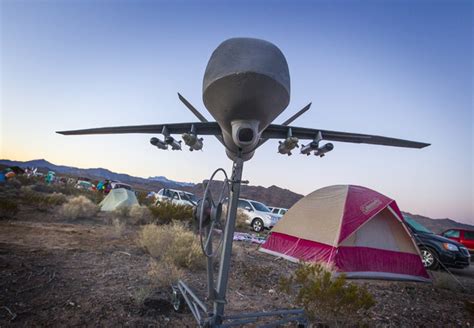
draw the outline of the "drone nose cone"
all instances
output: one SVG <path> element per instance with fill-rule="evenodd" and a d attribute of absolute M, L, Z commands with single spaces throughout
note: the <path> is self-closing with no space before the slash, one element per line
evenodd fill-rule
<path fill-rule="evenodd" d="M 272 122 L 288 105 L 290 98 L 290 77 L 287 62 L 282 52 L 273 44 L 264 40 L 249 38 L 233 38 L 225 41 L 218 46 L 212 54 L 206 69 L 203 82 L 203 100 L 206 107 L 220 125 L 230 131 L 230 122 L 237 119 L 244 120 L 250 120 L 255 119 L 259 121 L 262 129 Z"/>

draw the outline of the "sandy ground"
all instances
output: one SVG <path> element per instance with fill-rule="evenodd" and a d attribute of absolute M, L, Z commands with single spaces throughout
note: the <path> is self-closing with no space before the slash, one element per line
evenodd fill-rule
<path fill-rule="evenodd" d="M 196 327 L 195 321 L 189 312 L 176 313 L 165 300 L 169 290 L 156 290 L 150 299 L 140 303 L 140 290 L 148 288 L 150 282 L 147 275 L 150 258 L 136 243 L 136 227 L 129 227 L 120 237 L 115 234 L 111 226 L 101 223 L 100 218 L 96 220 L 69 222 L 59 219 L 53 211 L 40 213 L 25 209 L 16 221 L 0 221 L 0 327 L 71 326 Z M 377 304 L 365 313 L 361 323 L 369 326 L 392 327 L 442 327 L 461 326 L 468 327 L 474 325 L 474 318 L 465 308 L 465 300 L 474 300 L 474 266 L 466 270 L 453 270 L 455 277 L 463 285 L 464 290 L 452 279 L 442 288 L 428 284 L 380 281 L 356 281 L 367 286 L 375 297 Z M 228 295 L 228 312 L 266 310 L 277 308 L 293 307 L 293 301 L 289 296 L 279 293 L 277 288 L 279 277 L 295 269 L 295 264 L 258 252 L 255 244 L 235 243 L 236 256 L 233 262 Z M 205 290 L 205 272 L 188 272 L 186 279 L 199 291 Z M 447 274 L 438 272 L 434 277 Z"/>

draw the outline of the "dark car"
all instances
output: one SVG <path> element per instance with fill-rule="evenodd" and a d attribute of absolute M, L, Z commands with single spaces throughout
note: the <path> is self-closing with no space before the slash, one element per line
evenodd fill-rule
<path fill-rule="evenodd" d="M 465 268 L 469 266 L 470 262 L 470 255 L 468 249 L 460 243 L 435 234 L 425 227 L 408 216 L 404 216 L 404 220 L 411 232 L 420 250 L 425 268 L 432 270 L 436 270 L 439 266 L 457 268 Z"/>

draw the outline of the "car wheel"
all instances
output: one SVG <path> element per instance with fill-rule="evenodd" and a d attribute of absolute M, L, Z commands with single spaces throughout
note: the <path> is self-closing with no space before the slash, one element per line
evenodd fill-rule
<path fill-rule="evenodd" d="M 437 254 L 432 250 L 431 249 L 422 247 L 420 250 L 422 258 L 422 262 L 425 268 L 431 270 L 435 270 L 438 268 L 439 264 L 437 258 Z"/>
<path fill-rule="evenodd" d="M 255 232 L 259 232 L 263 231 L 264 227 L 264 223 L 263 222 L 260 218 L 257 218 L 252 221 L 252 228 Z"/>

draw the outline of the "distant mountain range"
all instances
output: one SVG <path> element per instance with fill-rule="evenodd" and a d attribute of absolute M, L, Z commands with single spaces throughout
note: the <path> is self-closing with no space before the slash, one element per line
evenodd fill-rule
<path fill-rule="evenodd" d="M 36 167 L 41 172 L 46 172 L 50 170 L 60 174 L 76 177 L 84 177 L 93 180 L 101 180 L 106 179 L 119 181 L 129 184 L 137 190 L 150 191 L 157 191 L 162 188 L 168 188 L 184 190 L 191 192 L 201 197 L 203 193 L 203 184 L 199 183 L 181 182 L 170 180 L 163 176 L 158 176 L 146 178 L 134 177 L 127 174 L 113 172 L 107 169 L 101 168 L 95 168 L 85 169 L 66 166 L 56 165 L 43 159 L 26 161 L 0 160 L 0 169 L 12 166 L 18 166 L 23 168 L 30 167 Z M 270 206 L 289 208 L 304 196 L 296 193 L 289 190 L 273 185 L 269 187 L 242 185 L 241 190 L 241 197 L 259 201 Z M 408 213 L 404 213 L 409 215 L 420 223 L 436 233 L 441 232 L 450 228 L 462 228 L 474 230 L 474 226 L 460 223 L 448 218 L 440 219 L 433 219 L 419 215 L 415 215 Z M 212 187 L 213 195 L 218 195 L 223 182 L 217 182 Z"/>
<path fill-rule="evenodd" d="M 192 187 L 196 184 L 192 183 L 184 182 L 179 182 L 167 179 L 166 177 L 162 176 L 157 176 L 153 177 L 149 177 L 148 180 L 162 182 L 160 183 L 167 184 L 175 184 L 184 187 Z"/>

